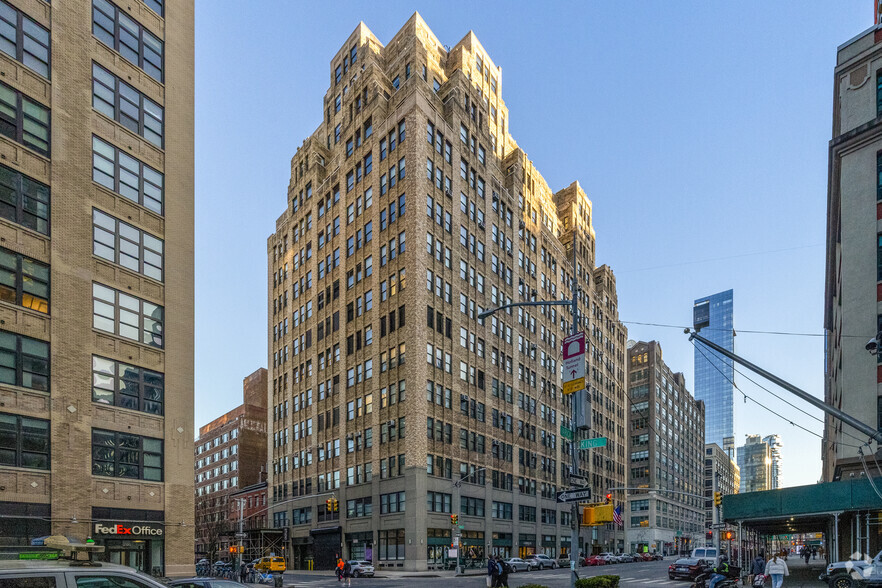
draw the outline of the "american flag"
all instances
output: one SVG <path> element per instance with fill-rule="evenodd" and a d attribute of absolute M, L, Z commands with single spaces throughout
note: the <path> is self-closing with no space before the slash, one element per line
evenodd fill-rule
<path fill-rule="evenodd" d="M 616 525 L 621 526 L 622 524 L 622 514 L 621 505 L 618 505 L 614 510 L 613 514 L 613 518 Z"/>

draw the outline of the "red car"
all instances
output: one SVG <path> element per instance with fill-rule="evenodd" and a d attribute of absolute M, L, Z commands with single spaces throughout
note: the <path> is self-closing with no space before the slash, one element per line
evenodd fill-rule
<path fill-rule="evenodd" d="M 588 566 L 603 565 L 607 565 L 608 562 L 602 557 L 597 555 L 593 555 L 585 558 L 583 565 Z"/>

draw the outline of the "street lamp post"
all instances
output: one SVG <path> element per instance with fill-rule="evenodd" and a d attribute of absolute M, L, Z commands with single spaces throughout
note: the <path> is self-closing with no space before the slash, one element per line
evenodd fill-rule
<path fill-rule="evenodd" d="M 471 473 L 468 473 L 452 484 L 456 488 L 455 497 L 455 503 L 452 507 L 452 511 L 457 512 L 458 508 L 458 514 L 462 514 L 461 503 L 461 486 L 463 481 L 467 478 L 478 473 L 486 470 L 486 467 L 482 467 Z M 460 554 L 462 547 L 460 540 L 457 545 L 457 551 L 456 568 L 455 575 L 462 575 L 462 568 L 460 565 Z"/>
<path fill-rule="evenodd" d="M 479 320 L 483 320 L 498 311 L 516 307 L 539 306 L 571 306 L 571 333 L 575 334 L 579 327 L 578 295 L 577 238 L 578 227 L 574 226 L 572 244 L 573 253 L 572 264 L 572 300 L 564 300 L 521 302 L 508 304 L 492 309 L 484 311 L 478 315 Z M 571 508 L 571 541 L 570 546 L 571 588 L 575 588 L 577 577 L 576 567 L 579 545 L 579 532 L 578 501 L 573 501 Z M 576 434 L 570 443 L 571 455 L 571 475 L 576 477 L 579 473 Z M 575 424 L 577 418 L 576 411 L 577 404 L 571 399 L 571 422 L 575 434 L 576 429 Z"/>

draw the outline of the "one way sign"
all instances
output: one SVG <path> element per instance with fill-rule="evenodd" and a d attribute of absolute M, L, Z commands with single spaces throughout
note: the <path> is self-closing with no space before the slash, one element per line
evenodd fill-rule
<path fill-rule="evenodd" d="M 591 488 L 584 488 L 583 489 L 563 491 L 557 494 L 557 503 L 563 503 L 586 500 L 591 500 Z"/>

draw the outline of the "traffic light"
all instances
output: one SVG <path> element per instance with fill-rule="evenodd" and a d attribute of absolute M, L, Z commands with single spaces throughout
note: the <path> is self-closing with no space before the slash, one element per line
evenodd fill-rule
<path fill-rule="evenodd" d="M 333 512 L 338 512 L 339 510 L 339 504 L 337 499 L 335 498 L 331 498 L 332 502 Z"/>
<path fill-rule="evenodd" d="M 734 535 L 733 531 L 727 531 L 729 530 L 725 531 L 724 531 L 721 538 L 725 540 L 730 541 L 734 539 Z"/>
<path fill-rule="evenodd" d="M 612 497 L 611 493 L 607 493 L 605 499 L 605 504 L 611 504 L 612 502 Z"/>
<path fill-rule="evenodd" d="M 709 531 L 706 532 L 706 538 L 709 542 L 710 541 L 713 539 L 713 532 L 709 530 Z"/>
<path fill-rule="evenodd" d="M 455 526 L 458 525 L 458 514 L 451 514 L 450 516 L 451 524 Z"/>
<path fill-rule="evenodd" d="M 333 512 L 333 502 L 330 498 L 326 500 L 326 509 L 328 513 Z"/>
<path fill-rule="evenodd" d="M 714 505 L 717 506 L 721 506 L 722 502 L 722 493 L 718 491 L 714 493 Z"/>

